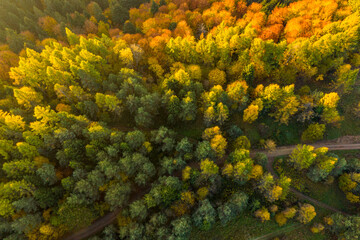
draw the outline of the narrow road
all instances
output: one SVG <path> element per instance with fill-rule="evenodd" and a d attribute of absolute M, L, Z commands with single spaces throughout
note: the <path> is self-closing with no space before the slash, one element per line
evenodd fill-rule
<path fill-rule="evenodd" d="M 120 211 L 120 209 L 116 209 L 116 210 L 109 213 L 93 222 L 90 226 L 81 229 L 77 232 L 65 237 L 64 236 L 64 240 L 80 240 L 85 239 L 99 232 L 108 225 L 112 223 L 116 218 Z M 273 168 L 273 164 L 275 157 L 286 155 L 290 154 L 296 145 L 292 146 L 280 147 L 272 152 L 260 151 L 255 150 L 250 154 L 253 156 L 257 153 L 261 152 L 265 153 L 268 157 L 268 163 L 266 167 L 269 172 L 275 177 L 277 176 Z M 355 150 L 360 149 L 360 143 L 349 144 L 337 143 L 329 143 L 324 142 L 320 143 L 310 144 L 316 148 L 321 147 L 326 147 L 330 150 Z M 290 188 L 291 193 L 292 192 L 300 199 L 306 200 L 320 207 L 336 212 L 341 213 L 345 215 L 350 215 L 328 205 L 310 197 L 305 195 L 293 188 Z"/>

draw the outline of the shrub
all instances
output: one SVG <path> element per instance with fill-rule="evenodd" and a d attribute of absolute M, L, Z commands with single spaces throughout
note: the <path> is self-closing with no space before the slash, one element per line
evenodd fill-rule
<path fill-rule="evenodd" d="M 308 128 L 303 132 L 301 138 L 303 142 L 312 142 L 317 141 L 323 139 L 324 134 L 325 130 L 325 124 L 320 124 L 316 123 L 314 124 L 310 124 Z"/>

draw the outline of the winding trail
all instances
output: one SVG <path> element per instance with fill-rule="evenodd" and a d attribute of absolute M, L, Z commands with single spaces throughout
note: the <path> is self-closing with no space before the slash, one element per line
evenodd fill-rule
<path fill-rule="evenodd" d="M 91 225 L 63 238 L 65 240 L 80 240 L 85 239 L 99 232 L 108 225 L 114 222 L 121 209 L 117 209 L 94 221 Z M 273 168 L 273 164 L 275 157 L 286 155 L 290 154 L 296 145 L 291 146 L 279 147 L 275 151 L 271 152 L 256 150 L 252 150 L 251 155 L 252 157 L 257 153 L 265 153 L 268 157 L 268 162 L 266 168 L 276 179 L 278 177 L 276 173 Z M 320 142 L 312 144 L 311 145 L 317 148 L 320 147 L 326 147 L 330 150 L 360 150 L 360 143 L 350 143 L 352 144 L 337 143 L 333 141 L 328 142 Z M 290 188 L 290 191 L 296 195 L 300 199 L 308 201 L 315 205 L 329 210 L 335 212 L 343 214 L 348 216 L 348 214 L 326 204 L 310 197 L 300 192 L 293 188 Z M 136 198 L 141 198 L 146 192 L 138 193 Z M 256 239 L 263 239 L 262 237 Z"/>

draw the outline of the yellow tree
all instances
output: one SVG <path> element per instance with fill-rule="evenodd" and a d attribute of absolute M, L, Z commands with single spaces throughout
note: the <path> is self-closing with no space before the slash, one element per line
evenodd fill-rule
<path fill-rule="evenodd" d="M 316 215 L 315 207 L 309 204 L 303 204 L 299 209 L 298 214 L 298 218 L 297 216 L 298 221 L 304 224 L 306 224 L 310 222 Z"/>
<path fill-rule="evenodd" d="M 218 157 L 222 158 L 225 154 L 225 151 L 227 146 L 227 142 L 225 138 L 222 135 L 218 134 L 213 137 L 210 142 L 211 148 L 214 150 Z"/>
<path fill-rule="evenodd" d="M 212 70 L 209 73 L 209 80 L 210 86 L 221 85 L 221 86 L 225 84 L 226 82 L 226 76 L 225 72 L 217 68 Z"/>
<path fill-rule="evenodd" d="M 337 104 L 340 98 L 338 94 L 334 92 L 330 92 L 332 93 L 325 94 L 319 101 L 322 106 L 326 108 L 336 108 L 337 106 Z"/>
<path fill-rule="evenodd" d="M 254 213 L 255 217 L 259 218 L 262 222 L 264 222 L 270 220 L 270 214 L 267 208 L 263 207 L 264 208 L 259 209 Z"/>
<path fill-rule="evenodd" d="M 228 95 L 232 102 L 232 108 L 236 109 L 238 107 L 246 103 L 248 99 L 247 96 L 247 92 L 248 86 L 245 81 L 235 81 L 228 85 L 226 90 L 227 94 Z"/>
<path fill-rule="evenodd" d="M 338 94 L 334 92 L 330 92 L 332 93 L 325 94 L 321 99 L 320 98 L 319 105 L 324 107 L 324 109 L 321 117 L 325 123 L 334 124 L 336 125 L 337 124 L 343 119 L 339 114 L 336 108 L 339 100 L 340 100 L 340 98 Z"/>
<path fill-rule="evenodd" d="M 207 178 L 209 178 L 219 173 L 219 167 L 212 161 L 208 159 L 203 159 L 200 164 L 201 174 Z"/>
<path fill-rule="evenodd" d="M 277 105 L 277 109 L 275 113 L 269 115 L 275 117 L 275 119 L 281 123 L 286 124 L 288 124 L 289 118 L 295 114 L 298 110 L 298 105 L 299 107 L 300 103 L 295 96 L 290 96 L 292 97 L 285 98 L 284 100 L 280 101 L 279 105 Z"/>
<path fill-rule="evenodd" d="M 23 87 L 19 89 L 14 89 L 14 95 L 18 103 L 18 104 L 22 105 L 27 109 L 31 109 L 29 108 L 34 107 L 39 104 L 40 104 L 43 99 L 43 97 L 42 95 L 31 88 L 29 87 Z"/>
<path fill-rule="evenodd" d="M 250 104 L 244 111 L 243 117 L 243 121 L 246 122 L 251 123 L 257 120 L 259 113 L 259 106 L 254 104 Z"/>

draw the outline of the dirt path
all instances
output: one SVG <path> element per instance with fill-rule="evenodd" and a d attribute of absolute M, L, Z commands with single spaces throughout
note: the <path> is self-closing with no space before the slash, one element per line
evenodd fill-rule
<path fill-rule="evenodd" d="M 64 238 L 64 240 L 80 240 L 85 239 L 101 231 L 105 227 L 113 222 L 120 211 L 120 209 L 118 209 L 109 213 L 93 222 L 90 226 L 82 229 L 75 233 Z M 275 157 L 286 155 L 290 154 L 296 146 L 278 147 L 274 152 L 256 151 L 258 150 L 253 151 L 251 155 L 261 152 L 265 153 L 268 157 L 268 163 L 266 168 L 274 177 L 278 177 L 277 176 L 273 168 L 273 164 Z M 353 150 L 360 149 L 360 143 L 355 143 L 351 144 L 347 143 L 337 143 L 333 141 L 327 143 L 325 142 L 310 144 L 316 148 L 321 147 L 327 147 L 331 150 Z M 318 206 L 329 210 L 347 215 L 349 214 L 343 212 L 328 205 L 310 197 L 305 195 L 298 191 L 293 188 L 290 188 L 291 193 L 292 192 L 300 199 L 306 200 Z M 263 239 L 262 237 L 257 239 Z"/>
<path fill-rule="evenodd" d="M 108 225 L 115 221 L 115 220 L 117 216 L 120 212 L 122 210 L 118 209 L 117 209 L 112 212 L 109 213 L 93 222 L 90 226 L 87 227 L 82 229 L 75 233 L 69 236 L 64 238 L 64 240 L 78 240 L 87 238 L 99 232 L 100 231 Z"/>

